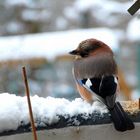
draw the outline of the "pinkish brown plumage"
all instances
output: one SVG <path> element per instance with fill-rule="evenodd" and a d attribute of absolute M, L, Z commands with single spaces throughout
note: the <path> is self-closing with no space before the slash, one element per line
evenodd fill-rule
<path fill-rule="evenodd" d="M 116 94 L 118 85 L 117 76 L 118 72 L 117 69 L 117 65 L 114 58 L 114 55 L 110 47 L 106 44 L 96 39 L 88 39 L 83 41 L 82 41 L 75 50 L 71 51 L 70 54 L 75 55 L 76 55 L 76 60 L 75 58 L 74 64 L 73 73 L 76 80 L 76 85 L 81 97 L 89 102 L 93 102 L 95 96 L 102 102 L 106 105 L 110 112 L 112 120 L 117 131 L 124 131 L 134 129 L 134 125 L 127 115 L 124 111 L 119 102 L 116 102 Z"/>

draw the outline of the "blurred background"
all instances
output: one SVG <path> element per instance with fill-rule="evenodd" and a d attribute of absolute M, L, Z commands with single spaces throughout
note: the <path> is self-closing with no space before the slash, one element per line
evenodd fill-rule
<path fill-rule="evenodd" d="M 119 77 L 121 89 L 121 93 L 118 99 L 123 100 L 138 99 L 140 96 L 140 75 L 139 71 L 140 67 L 140 10 L 132 17 L 126 10 L 135 2 L 132 0 L 57 0 L 0 0 L 0 73 L 0 93 L 6 92 L 17 95 L 24 96 L 24 84 L 22 78 L 22 66 L 26 66 L 31 94 L 33 95 L 37 94 L 38 96 L 45 97 L 49 96 L 66 98 L 71 100 L 79 96 L 76 90 L 74 80 L 72 74 L 72 64 L 73 58 L 67 53 L 78 46 L 80 41 L 89 38 L 96 38 L 101 40 L 111 46 L 115 54 L 117 62 L 119 66 Z"/>

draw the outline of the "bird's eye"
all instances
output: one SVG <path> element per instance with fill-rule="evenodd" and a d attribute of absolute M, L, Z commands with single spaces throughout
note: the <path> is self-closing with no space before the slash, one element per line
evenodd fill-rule
<path fill-rule="evenodd" d="M 80 53 L 80 56 L 83 57 L 87 57 L 89 53 L 85 51 L 84 51 Z"/>

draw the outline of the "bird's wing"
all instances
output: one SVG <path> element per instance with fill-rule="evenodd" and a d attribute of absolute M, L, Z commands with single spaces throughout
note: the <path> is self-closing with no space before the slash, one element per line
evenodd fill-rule
<path fill-rule="evenodd" d="M 117 84 L 118 84 L 116 76 L 112 75 L 108 76 L 104 76 L 101 78 L 94 78 L 80 79 L 82 80 L 76 79 L 77 83 L 83 86 L 84 87 L 99 100 L 103 103 L 109 107 L 107 108 L 113 108 L 115 104 L 116 96 L 115 92 L 116 94 Z"/>

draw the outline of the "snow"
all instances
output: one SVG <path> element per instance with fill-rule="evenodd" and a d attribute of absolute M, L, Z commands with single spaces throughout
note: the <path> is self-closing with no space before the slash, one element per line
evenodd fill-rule
<path fill-rule="evenodd" d="M 20 4 L 28 5 L 33 1 L 31 0 L 6 0 L 6 3 L 9 5 L 22 5 Z"/>
<path fill-rule="evenodd" d="M 93 112 L 96 111 L 102 114 L 108 112 L 105 106 L 104 106 L 99 102 L 95 101 L 92 105 L 84 101 L 80 98 L 76 98 L 76 99 L 72 101 L 62 98 L 45 97 L 47 98 L 38 97 L 37 95 L 31 97 L 32 107 L 35 121 L 37 126 L 43 126 L 44 124 L 44 122 L 48 124 L 52 124 L 58 122 L 59 120 L 59 116 L 57 115 L 62 115 L 67 117 L 68 114 L 71 117 L 75 115 L 82 114 L 86 114 L 86 117 Z M 1 93 L 0 96 L 0 132 L 11 130 L 16 130 L 21 123 L 23 124 L 27 124 L 29 123 L 29 119 L 28 108 L 26 97 L 22 97 L 7 93 Z M 77 123 L 77 121 L 74 122 Z M 39 122 L 37 121 L 40 120 Z"/>
<path fill-rule="evenodd" d="M 77 10 L 70 6 L 65 8 L 64 7 L 63 13 L 66 17 L 67 18 L 73 20 L 77 20 L 79 18 L 79 14 L 78 14 Z"/>
<path fill-rule="evenodd" d="M 127 36 L 130 41 L 140 41 L 140 19 L 139 19 L 136 17 L 134 17 L 129 23 L 127 29 Z"/>
<path fill-rule="evenodd" d="M 78 13 L 80 18 L 81 13 L 88 12 L 92 15 L 94 16 L 92 17 L 97 19 L 96 20 L 104 25 L 106 24 L 110 26 L 115 26 L 119 23 L 121 22 L 120 17 L 122 15 L 128 15 L 127 9 L 133 4 L 133 1 L 123 2 L 107 0 L 76 0 L 72 6 L 71 7 L 71 14 L 72 12 L 72 8 L 74 13 L 76 10 L 76 14 Z M 69 18 L 70 17 L 68 13 L 68 15 L 64 14 Z M 71 15 L 72 19 L 76 16 L 74 14 L 73 18 Z M 70 8 L 69 6 L 68 8 Z"/>
<path fill-rule="evenodd" d="M 95 7 L 99 9 L 97 10 L 104 10 L 106 14 L 107 13 L 109 14 L 113 12 L 120 13 L 126 13 L 126 10 L 133 4 L 132 0 L 131 2 L 120 2 L 116 1 L 100 0 L 97 1 L 93 0 L 95 1 L 91 0 L 76 0 L 75 4 L 74 5 L 75 8 L 82 12 L 83 10 L 83 12 L 91 9 L 94 9 Z M 96 10 L 96 14 L 98 14 L 97 12 Z M 93 12 L 95 12 L 94 10 Z"/>
<path fill-rule="evenodd" d="M 23 26 L 22 23 L 20 23 L 16 21 L 17 22 L 9 22 L 7 25 L 7 31 L 11 33 L 17 33 L 21 30 L 23 30 Z"/>
<path fill-rule="evenodd" d="M 68 24 L 68 22 L 65 18 L 61 17 L 58 17 L 56 21 L 56 25 L 58 29 L 62 29 L 61 30 L 66 28 Z"/>
<path fill-rule="evenodd" d="M 44 21 L 49 19 L 51 15 L 50 12 L 49 12 L 46 10 L 36 11 L 38 10 L 31 10 L 27 9 L 29 10 L 24 10 L 22 13 L 22 19 L 26 21 L 41 21 L 39 22 Z"/>
<path fill-rule="evenodd" d="M 92 29 L 82 29 L 72 30 L 57 32 L 43 33 L 31 35 L 25 35 L 10 37 L 0 37 L 0 50 L 1 54 L 0 56 L 0 60 L 15 59 L 24 59 L 32 57 L 44 57 L 49 59 L 53 59 L 57 56 L 59 55 L 66 54 L 77 47 L 80 42 L 88 38 L 95 38 L 100 40 L 104 42 L 110 46 L 114 51 L 115 53 L 118 49 L 119 43 L 118 35 L 110 29 L 106 28 L 96 28 Z"/>

